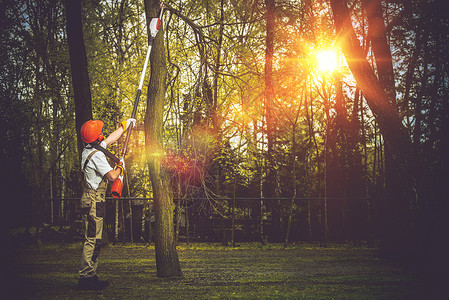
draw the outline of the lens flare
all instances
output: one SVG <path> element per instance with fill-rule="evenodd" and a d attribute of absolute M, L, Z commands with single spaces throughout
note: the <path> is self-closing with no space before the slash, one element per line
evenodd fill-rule
<path fill-rule="evenodd" d="M 318 65 L 319 70 L 323 72 L 331 72 L 337 68 L 338 64 L 337 55 L 335 51 L 331 50 L 326 50 L 328 51 L 321 51 L 316 54 Z"/>

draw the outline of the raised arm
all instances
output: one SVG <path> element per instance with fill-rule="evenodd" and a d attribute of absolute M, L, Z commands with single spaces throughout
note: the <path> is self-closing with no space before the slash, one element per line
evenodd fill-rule
<path fill-rule="evenodd" d="M 129 127 L 130 123 L 133 123 L 135 126 L 136 120 L 134 119 L 128 119 L 127 121 L 123 121 L 121 124 L 121 126 L 109 135 L 104 141 L 105 142 L 107 146 L 113 143 L 118 140 L 127 128 Z"/>
<path fill-rule="evenodd" d="M 104 141 L 106 144 L 108 146 L 113 143 L 117 141 L 121 136 L 124 132 L 124 130 L 123 126 L 121 126 L 118 128 L 107 137 Z"/>

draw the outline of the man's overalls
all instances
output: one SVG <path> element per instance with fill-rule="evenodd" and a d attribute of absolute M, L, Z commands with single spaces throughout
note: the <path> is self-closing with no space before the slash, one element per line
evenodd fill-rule
<path fill-rule="evenodd" d="M 100 251 L 102 239 L 103 221 L 106 211 L 105 198 L 107 186 L 107 179 L 103 178 L 100 184 L 96 190 L 91 189 L 86 181 L 85 175 L 84 174 L 83 187 L 83 194 L 81 200 L 82 217 L 85 241 L 84 243 L 81 264 L 79 272 L 80 278 L 87 278 L 95 276 L 98 263 L 98 258 Z M 99 150 L 94 150 L 87 158 L 83 169 L 84 171 L 90 158 Z"/>

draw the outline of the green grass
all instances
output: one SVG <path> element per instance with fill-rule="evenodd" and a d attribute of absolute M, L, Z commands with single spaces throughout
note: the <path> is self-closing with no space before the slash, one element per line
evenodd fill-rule
<path fill-rule="evenodd" d="M 59 245 L 51 245 L 40 248 L 23 248 L 19 250 L 15 267 L 18 278 L 16 282 L 20 286 L 18 298 L 43 299 L 203 299 L 241 298 L 248 299 L 410 299 L 417 291 L 419 284 L 416 276 L 386 261 L 376 257 L 376 249 L 363 247 L 350 247 L 343 245 L 332 245 L 326 248 L 321 248 L 315 245 L 295 245 L 284 249 L 283 245 L 273 244 L 264 246 L 254 243 L 245 243 L 236 248 L 226 247 L 216 244 L 182 244 L 178 246 L 178 252 L 184 274 L 183 278 L 157 278 L 154 247 L 135 244 L 108 246 L 103 249 L 100 255 L 98 274 L 101 279 L 108 279 L 112 284 L 102 292 L 80 291 L 75 289 L 82 245 L 78 243 L 63 246 Z"/>

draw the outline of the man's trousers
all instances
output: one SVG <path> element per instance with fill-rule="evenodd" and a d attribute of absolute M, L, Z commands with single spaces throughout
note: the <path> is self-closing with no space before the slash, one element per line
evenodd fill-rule
<path fill-rule="evenodd" d="M 95 276 L 98 264 L 98 257 L 100 253 L 102 238 L 103 226 L 103 222 L 105 215 L 106 206 L 105 205 L 106 181 L 103 181 L 96 190 L 85 188 L 81 201 L 82 216 L 84 233 L 84 243 L 80 268 L 79 273 L 80 278 L 86 278 Z"/>

